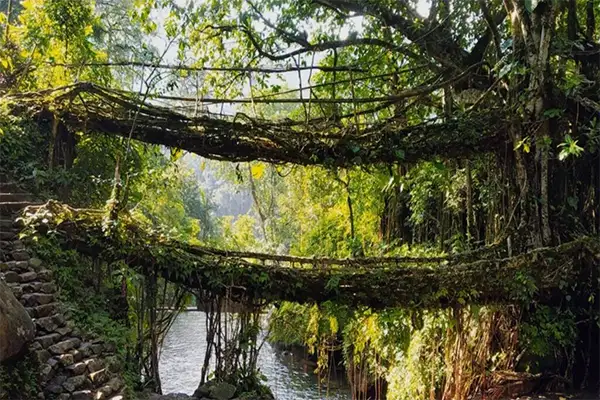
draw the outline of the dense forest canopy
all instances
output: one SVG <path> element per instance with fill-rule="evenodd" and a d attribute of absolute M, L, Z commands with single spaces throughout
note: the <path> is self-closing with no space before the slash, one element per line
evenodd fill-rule
<path fill-rule="evenodd" d="M 334 257 L 411 256 L 445 257 L 459 254 L 507 263 L 527 258 L 529 267 L 554 265 L 553 280 L 563 271 L 576 271 L 591 258 L 554 253 L 600 236 L 600 4 L 598 0 L 266 0 L 187 1 L 183 0 L 0 0 L 0 106 L 0 151 L 4 170 L 20 176 L 46 197 L 57 197 L 77 207 L 105 208 L 108 216 L 102 223 L 107 232 L 128 214 L 155 237 L 229 250 L 270 252 L 277 255 Z M 505 379 L 485 375 L 492 371 L 547 372 L 561 375 L 575 386 L 593 383 L 593 335 L 597 335 L 597 298 L 559 301 L 549 305 L 536 304 L 539 288 L 519 274 L 527 293 L 502 288 L 525 305 L 480 308 L 458 304 L 450 310 L 421 311 L 391 308 L 376 313 L 364 307 L 351 310 L 325 296 L 319 307 L 283 303 L 272 319 L 274 341 L 308 345 L 319 357 L 319 370 L 327 370 L 329 349 L 343 347 L 345 364 L 356 394 L 384 379 L 390 398 L 440 397 L 462 399 Z M 579 290 L 583 286 L 564 281 L 560 290 Z M 289 321 L 308 327 L 301 332 L 290 332 Z M 336 282 L 329 280 L 322 289 L 335 292 Z M 410 286 L 403 293 L 410 304 Z M 444 298 L 443 288 L 432 295 Z"/>
<path fill-rule="evenodd" d="M 26 1 L 12 31 L 7 24 L 3 80 L 7 90 L 31 91 L 83 81 L 140 94 L 125 105 L 115 93 L 94 103 L 94 96 L 65 95 L 64 117 L 97 129 L 190 150 L 212 158 L 240 161 L 260 160 L 336 166 L 383 162 L 400 166 L 390 173 L 393 185 L 427 167 L 418 160 L 436 158 L 434 165 L 453 168 L 443 159 L 461 159 L 473 153 L 492 153 L 492 158 L 480 157 L 454 165 L 454 169 L 468 170 L 464 234 L 483 240 L 480 207 L 474 200 L 473 182 L 480 171 L 470 164 L 494 163 L 496 169 L 509 172 L 496 182 L 503 193 L 504 212 L 503 229 L 530 226 L 526 240 L 518 240 L 523 249 L 558 242 L 573 237 L 561 220 L 572 211 L 563 207 L 567 200 L 588 216 L 582 220 L 585 230 L 596 233 L 598 226 L 596 181 L 598 136 L 598 82 L 597 5 L 594 1 L 492 2 L 305 2 L 206 2 L 196 3 L 174 2 L 98 3 L 94 12 L 90 4 Z M 139 99 L 183 115 L 178 116 L 136 108 Z M 159 51 L 147 36 L 154 33 L 167 41 Z M 298 87 L 287 90 L 278 82 L 294 78 Z M 583 186 L 569 183 L 591 169 Z M 116 123 L 109 118 L 126 113 L 131 121 Z M 109 29 L 119 19 L 128 18 L 124 29 Z M 140 38 L 142 46 L 131 46 L 132 37 Z M 277 113 L 268 108 L 280 104 Z"/>

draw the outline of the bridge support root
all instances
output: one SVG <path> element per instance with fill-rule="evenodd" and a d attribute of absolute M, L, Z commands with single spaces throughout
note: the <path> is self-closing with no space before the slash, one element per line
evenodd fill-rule
<path fill-rule="evenodd" d="M 217 391 L 230 391 L 237 396 L 241 394 L 247 396 L 251 394 L 252 398 L 268 400 L 274 398 L 269 388 L 262 384 L 257 366 L 259 351 L 266 338 L 261 333 L 261 316 L 264 305 L 258 304 L 246 298 L 236 298 L 235 302 L 231 299 L 230 289 L 226 289 L 226 295 L 216 295 L 206 292 L 200 292 L 195 296 L 199 302 L 198 307 L 204 310 L 206 314 L 206 339 L 207 347 L 202 368 L 201 382 L 195 393 L 196 397 L 215 397 Z"/>

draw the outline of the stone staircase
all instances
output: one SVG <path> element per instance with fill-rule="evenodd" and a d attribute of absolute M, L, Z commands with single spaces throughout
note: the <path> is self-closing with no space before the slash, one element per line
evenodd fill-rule
<path fill-rule="evenodd" d="M 36 328 L 36 336 L 29 349 L 39 363 L 38 379 L 42 390 L 36 398 L 40 400 L 124 400 L 122 393 L 123 381 L 110 370 L 109 360 L 115 351 L 114 347 L 99 340 L 86 340 L 84 335 L 76 328 L 57 299 L 58 289 L 53 279 L 53 273 L 41 259 L 32 256 L 19 238 L 20 226 L 14 219 L 25 207 L 36 203 L 32 195 L 22 190 L 19 185 L 9 180 L 7 176 L 0 174 L 0 279 L 4 279 L 16 297 L 26 309 L 32 318 Z"/>

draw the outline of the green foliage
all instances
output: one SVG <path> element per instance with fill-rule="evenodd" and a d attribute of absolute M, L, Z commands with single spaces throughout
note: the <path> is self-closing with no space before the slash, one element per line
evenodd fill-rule
<path fill-rule="evenodd" d="M 283 302 L 280 306 L 273 311 L 269 319 L 269 340 L 278 343 L 286 345 L 304 345 L 306 340 L 307 332 L 305 330 L 308 325 L 310 309 L 306 306 L 295 303 Z M 303 326 L 305 329 L 297 329 Z"/>
<path fill-rule="evenodd" d="M 537 357 L 555 356 L 562 351 L 569 352 L 574 348 L 577 337 L 576 323 L 576 316 L 570 309 L 563 309 L 541 305 L 536 307 L 531 313 L 526 321 L 521 326 L 521 346 L 530 354 Z"/>
<path fill-rule="evenodd" d="M 25 79 L 21 80 L 19 84 L 29 89 L 57 86 L 68 84 L 77 79 L 92 80 L 105 83 L 109 80 L 110 74 L 107 69 L 101 67 L 76 71 L 70 68 L 49 66 L 46 62 L 59 63 L 77 63 L 93 60 L 101 60 L 105 58 L 104 54 L 96 49 L 92 37 L 94 30 L 100 24 L 94 13 L 93 3 L 87 0 L 74 2 L 70 0 L 28 0 L 23 2 L 23 11 L 19 14 L 18 25 L 12 29 L 9 40 L 27 49 L 24 53 L 29 62 L 35 63 L 37 67 L 31 70 Z M 24 60 L 13 59 L 11 63 L 14 69 L 20 68 Z"/>
<path fill-rule="evenodd" d="M 36 172 L 47 167 L 43 162 L 47 159 L 48 149 L 48 138 L 50 134 L 49 130 L 41 129 L 33 120 L 9 116 L 3 111 L 0 115 L 0 158 L 2 161 L 2 169 L 5 171 L 11 171 L 16 176 L 23 180 L 29 180 L 34 179 Z"/>
<path fill-rule="evenodd" d="M 408 400 L 416 398 L 428 398 L 431 392 L 442 386 L 445 377 L 444 370 L 444 362 L 441 352 L 441 348 L 445 340 L 444 329 L 448 327 L 449 321 L 446 314 L 430 312 L 423 315 L 423 328 L 412 330 L 403 343 L 404 351 L 389 359 L 390 364 L 386 372 L 386 377 L 389 384 L 388 393 L 388 398 L 395 400 Z"/>
<path fill-rule="evenodd" d="M 573 139 L 570 135 L 565 135 L 565 141 L 557 146 L 562 149 L 561 150 L 558 156 L 558 160 L 564 160 L 570 156 L 579 157 L 584 150 L 583 148 L 578 145 L 578 141 Z"/>
<path fill-rule="evenodd" d="M 39 367 L 36 362 L 33 354 L 28 355 L 15 361 L 9 361 L 4 364 L 0 365 L 0 399 L 5 400 L 28 400 L 36 397 L 39 391 L 38 378 Z"/>

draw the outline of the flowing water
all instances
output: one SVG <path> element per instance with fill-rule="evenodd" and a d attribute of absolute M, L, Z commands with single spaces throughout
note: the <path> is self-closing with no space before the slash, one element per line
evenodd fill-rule
<path fill-rule="evenodd" d="M 162 383 L 163 393 L 181 393 L 192 394 L 199 384 L 206 345 L 205 338 L 206 329 L 205 324 L 206 316 L 204 312 L 194 311 L 180 313 L 164 341 L 159 365 Z M 312 372 L 315 366 L 304 358 L 302 354 L 281 350 L 271 345 L 267 342 L 263 346 L 259 355 L 258 366 L 262 374 L 266 376 L 268 384 L 277 400 L 294 400 L 298 399 L 313 400 L 325 399 L 340 400 L 347 400 L 351 398 L 349 389 L 342 376 L 332 376 L 327 384 L 319 384 L 317 377 Z"/>

